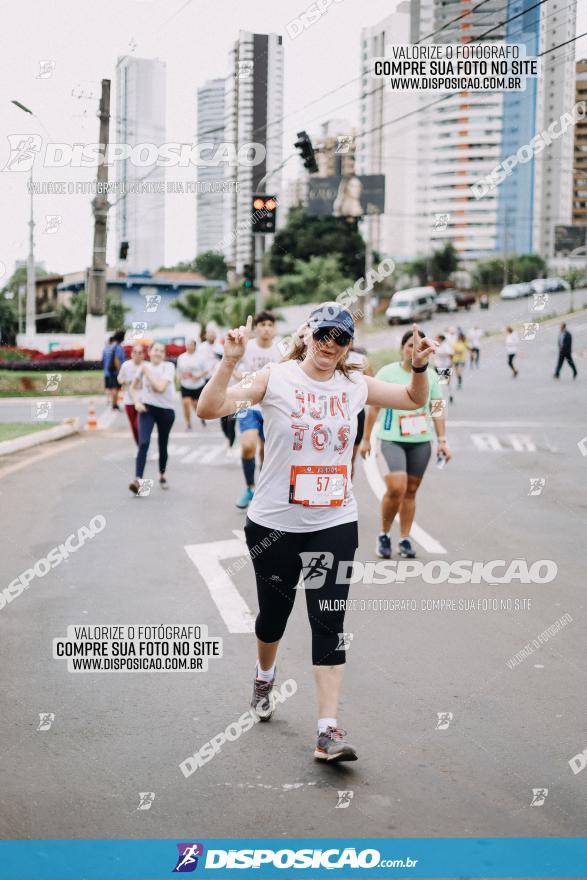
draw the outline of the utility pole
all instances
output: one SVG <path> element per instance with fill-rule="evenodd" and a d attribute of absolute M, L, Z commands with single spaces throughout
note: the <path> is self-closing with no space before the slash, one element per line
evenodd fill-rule
<path fill-rule="evenodd" d="M 94 232 L 92 264 L 87 276 L 87 307 L 85 345 L 85 360 L 99 359 L 104 345 L 106 330 L 106 257 L 107 235 L 107 216 L 110 205 L 107 198 L 108 168 L 106 161 L 109 141 L 110 101 L 110 80 L 103 79 L 101 98 L 99 108 L 100 130 L 99 137 L 103 159 L 97 167 L 97 191 L 92 203 L 94 222 Z"/>
<path fill-rule="evenodd" d="M 31 167 L 29 182 L 30 194 L 30 218 L 28 223 L 29 229 L 29 249 L 27 263 L 26 313 L 25 326 L 25 334 L 28 340 L 32 340 L 36 331 L 36 322 L 35 318 L 36 306 L 35 271 L 34 246 L 34 226 L 33 201 L 33 172 Z"/>

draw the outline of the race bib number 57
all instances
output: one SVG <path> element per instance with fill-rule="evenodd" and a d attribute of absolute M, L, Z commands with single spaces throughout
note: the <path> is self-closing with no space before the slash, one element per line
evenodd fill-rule
<path fill-rule="evenodd" d="M 296 466 L 291 466 L 289 502 L 314 507 L 323 507 L 340 506 L 344 503 L 347 487 L 347 465 L 327 466 Z"/>

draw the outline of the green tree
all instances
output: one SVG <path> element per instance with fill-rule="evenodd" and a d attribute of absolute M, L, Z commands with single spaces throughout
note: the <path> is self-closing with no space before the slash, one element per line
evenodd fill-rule
<path fill-rule="evenodd" d="M 416 277 L 420 286 L 423 286 L 427 284 L 429 275 L 429 259 L 422 257 L 420 257 L 413 260 L 401 264 L 400 268 L 400 272 L 404 273 L 411 277 Z"/>
<path fill-rule="evenodd" d="M 458 268 L 460 260 L 459 256 L 452 242 L 448 241 L 442 248 L 434 251 L 429 261 L 430 265 L 429 271 L 432 281 L 444 282 L 448 281 L 450 277 Z"/>
<path fill-rule="evenodd" d="M 180 262 L 173 266 L 165 267 L 161 267 L 161 271 L 190 272 L 198 273 L 210 280 L 221 280 L 225 281 L 227 277 L 227 267 L 225 262 L 224 255 L 220 252 L 211 250 L 202 253 L 189 262 Z"/>
<path fill-rule="evenodd" d="M 295 267 L 297 261 L 309 261 L 311 257 L 328 255 L 338 258 L 343 276 L 353 282 L 364 275 L 365 267 L 365 243 L 359 232 L 355 222 L 349 222 L 343 218 L 309 216 L 304 209 L 299 208 L 289 211 L 286 225 L 276 233 L 273 245 L 269 253 L 269 261 L 270 271 L 278 277 L 298 273 Z"/>
<path fill-rule="evenodd" d="M 473 289 L 478 290 L 490 290 L 502 286 L 504 277 L 504 268 L 503 261 L 496 258 L 487 260 L 479 261 L 472 272 L 471 281 Z"/>
<path fill-rule="evenodd" d="M 16 341 L 16 335 L 18 331 L 18 317 L 16 303 L 16 298 L 13 292 L 9 291 L 5 288 L 0 294 L 0 345 L 15 345 Z M 5 293 L 12 294 L 12 298 L 6 298 Z"/>
<path fill-rule="evenodd" d="M 308 261 L 296 260 L 293 266 L 293 271 L 278 278 L 276 286 L 277 293 L 288 303 L 298 303 L 317 302 L 335 299 L 337 295 L 353 284 L 353 279 L 342 272 L 338 256 L 328 256 L 313 256 Z"/>
<path fill-rule="evenodd" d="M 525 255 L 515 256 L 507 259 L 508 267 L 508 272 L 507 276 L 510 283 L 528 282 L 545 275 L 547 271 L 547 264 L 545 260 L 537 254 L 527 254 Z"/>
<path fill-rule="evenodd" d="M 209 320 L 216 320 L 210 316 L 210 312 L 217 312 L 222 306 L 223 291 L 215 287 L 205 287 L 193 290 L 189 290 L 171 304 L 173 308 L 177 309 L 181 314 L 185 318 L 189 321 L 202 324 Z"/>
<path fill-rule="evenodd" d="M 562 277 L 568 282 L 572 290 L 574 290 L 585 285 L 586 279 L 586 275 L 585 271 L 576 267 L 571 267 Z"/>
<path fill-rule="evenodd" d="M 70 304 L 62 304 L 58 307 L 56 315 L 52 322 L 55 330 L 70 333 L 85 333 L 87 306 L 87 292 L 83 289 L 73 295 Z M 107 330 L 114 331 L 124 327 L 125 312 L 130 311 L 112 294 L 108 292 L 106 300 Z"/>

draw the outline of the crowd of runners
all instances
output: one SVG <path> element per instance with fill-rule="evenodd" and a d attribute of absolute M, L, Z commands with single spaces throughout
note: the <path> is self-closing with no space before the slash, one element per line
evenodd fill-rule
<path fill-rule="evenodd" d="M 246 514 L 245 535 L 255 573 L 259 610 L 256 621 L 257 657 L 251 703 L 263 721 L 271 720 L 278 650 L 299 587 L 304 585 L 304 559 L 329 558 L 320 589 L 304 589 L 312 639 L 312 664 L 317 695 L 316 758 L 329 762 L 356 760 L 357 755 L 337 717 L 346 651 L 341 643 L 349 584 L 337 582 L 338 562 L 352 562 L 358 545 L 358 512 L 352 485 L 356 455 L 369 458 L 376 437 L 386 489 L 381 502 L 381 525 L 373 550 L 382 559 L 392 558 L 391 529 L 397 518 L 399 526 L 398 555 L 411 559 L 417 554 L 410 535 L 415 516 L 416 495 L 434 451 L 439 468 L 452 459 L 446 436 L 445 395 L 451 403 L 454 388 L 462 390 L 464 371 L 481 367 L 481 329 L 450 328 L 431 340 L 415 324 L 401 338 L 399 361 L 384 365 L 374 376 L 365 351 L 355 346 L 354 316 L 338 303 L 325 303 L 313 309 L 306 322 L 287 340 L 277 339 L 275 315 L 265 310 L 225 335 L 222 345 L 212 327 L 204 331 L 199 342 L 189 339 L 176 365 L 165 359 L 165 347 L 157 342 L 150 346 L 148 362 L 141 344 L 134 345 L 130 359 L 125 360 L 119 336 L 113 337 L 103 359 L 106 385 L 115 407 L 119 385 L 136 447 L 135 474 L 128 488 L 140 495 L 153 428 L 157 427 L 160 488 L 167 489 L 168 441 L 175 417 L 176 384 L 181 395 L 185 430 L 192 430 L 192 420 L 220 419 L 230 457 L 237 443 L 242 469 L 242 484 L 234 504 Z M 561 326 L 556 378 L 565 359 L 577 375 L 570 351 L 570 333 Z M 508 326 L 506 338 L 507 362 L 516 378 L 517 333 Z"/>

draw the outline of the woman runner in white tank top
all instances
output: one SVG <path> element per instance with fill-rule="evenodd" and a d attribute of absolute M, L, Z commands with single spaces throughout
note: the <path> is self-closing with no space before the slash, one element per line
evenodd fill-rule
<path fill-rule="evenodd" d="M 200 396 L 197 413 L 205 419 L 219 418 L 255 404 L 262 405 L 266 442 L 263 468 L 248 512 L 245 533 L 255 571 L 260 611 L 256 621 L 258 657 L 251 704 L 262 720 L 269 721 L 276 701 L 286 698 L 274 692 L 276 654 L 302 577 L 312 635 L 312 661 L 318 701 L 317 740 L 313 756 L 326 761 L 357 760 L 357 754 L 336 719 L 349 634 L 344 634 L 344 615 L 349 589 L 347 572 L 358 546 L 357 508 L 352 489 L 351 466 L 357 415 L 366 404 L 405 410 L 423 407 L 428 395 L 427 363 L 436 346 L 435 341 L 420 337 L 414 324 L 413 374 L 407 386 L 389 384 L 364 375 L 360 368 L 346 362 L 355 329 L 352 315 L 337 303 L 326 303 L 313 310 L 307 324 L 293 338 L 292 347 L 282 362 L 269 364 L 242 382 L 229 387 L 232 372 L 244 353 L 253 322 L 227 332 L 222 361 Z M 342 575 L 337 577 L 340 562 Z"/>

